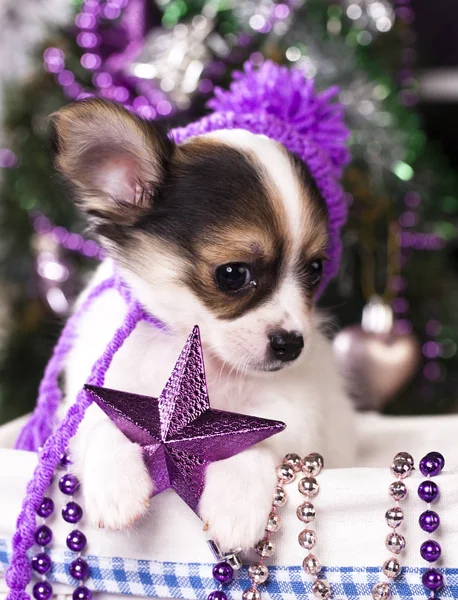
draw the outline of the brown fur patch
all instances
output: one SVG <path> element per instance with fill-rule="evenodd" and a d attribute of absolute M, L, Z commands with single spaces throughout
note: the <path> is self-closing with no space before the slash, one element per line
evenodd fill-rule
<path fill-rule="evenodd" d="M 217 317 L 224 319 L 235 318 L 266 300 L 276 287 L 281 274 L 281 266 L 284 256 L 284 237 L 281 225 L 281 216 L 275 209 L 263 174 L 249 153 L 211 139 L 195 138 L 178 147 L 169 167 L 167 176 L 158 196 L 155 215 L 142 219 L 138 226 L 174 242 L 178 254 L 187 257 L 189 264 L 183 277 L 183 281 Z M 231 262 L 242 262 L 247 264 L 257 285 L 229 294 L 218 289 L 215 280 L 216 267 Z"/>
<path fill-rule="evenodd" d="M 298 270 L 307 271 L 308 265 L 313 261 L 317 259 L 326 260 L 326 250 L 328 243 L 328 212 L 326 204 L 321 194 L 315 181 L 311 175 L 307 167 L 297 156 L 285 149 L 292 166 L 294 172 L 297 176 L 300 183 L 300 196 L 302 201 L 303 213 L 303 233 L 302 237 L 301 250 L 297 260 Z"/>

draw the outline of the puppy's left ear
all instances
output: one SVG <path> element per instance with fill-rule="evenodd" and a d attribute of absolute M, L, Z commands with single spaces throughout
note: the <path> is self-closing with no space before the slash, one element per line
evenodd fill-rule
<path fill-rule="evenodd" d="M 76 200 L 83 210 L 98 221 L 107 220 L 122 225 L 132 224 L 153 204 L 156 191 L 162 182 L 169 162 L 174 150 L 174 145 L 167 136 L 156 124 L 142 120 L 117 104 L 98 99 L 89 99 L 72 104 L 52 115 L 51 120 L 53 125 L 57 168 L 71 184 L 76 194 Z"/>

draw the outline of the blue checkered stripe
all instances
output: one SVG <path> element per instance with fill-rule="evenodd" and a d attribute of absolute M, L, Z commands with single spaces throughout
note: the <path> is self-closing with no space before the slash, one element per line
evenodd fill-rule
<path fill-rule="evenodd" d="M 103 557 L 88 555 L 86 558 L 90 566 L 91 576 L 87 583 L 92 590 L 109 593 L 159 598 L 176 598 L 206 600 L 208 594 L 216 588 L 212 575 L 213 563 L 178 563 Z M 333 567 L 323 569 L 323 574 L 333 587 L 333 598 L 341 600 L 372 600 L 371 591 L 374 584 L 384 579 L 381 575 L 380 567 Z M 311 578 L 303 572 L 300 566 L 283 567 L 279 566 L 272 566 L 268 568 L 270 575 L 268 581 L 260 587 L 263 600 L 284 600 L 309 599 L 311 594 Z M 426 600 L 428 595 L 421 583 L 421 575 L 425 568 L 410 568 L 403 569 L 403 575 L 392 585 L 393 599 L 412 600 Z M 53 567 L 49 580 L 74 586 L 77 582 L 69 575 L 67 566 L 75 556 L 71 552 L 52 552 Z M 233 582 L 224 589 L 229 600 L 240 600 L 242 593 L 250 584 L 246 566 L 238 572 Z M 440 594 L 441 600 L 458 600 L 458 568 L 443 568 L 447 585 Z M 0 572 L 6 569 L 11 554 L 10 542 L 0 539 Z"/>

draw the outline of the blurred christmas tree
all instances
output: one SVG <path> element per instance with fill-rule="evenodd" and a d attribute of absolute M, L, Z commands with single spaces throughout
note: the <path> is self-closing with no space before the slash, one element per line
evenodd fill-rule
<path fill-rule="evenodd" d="M 456 222 L 458 207 L 458 184 L 441 152 L 426 140 L 415 111 L 417 84 L 414 74 L 415 37 L 411 26 L 414 16 L 409 0 L 333 0 L 248 1 L 244 0 L 88 0 L 74 3 L 75 19 L 70 28 L 52 33 L 33 74 L 22 87 L 11 86 L 5 99 L 5 148 L 0 151 L 0 164 L 3 168 L 0 211 L 0 422 L 32 409 L 40 376 L 70 305 L 97 258 L 97 246 L 83 241 L 84 225 L 53 173 L 46 117 L 67 102 L 93 94 L 118 100 L 145 118 L 165 119 L 172 127 L 205 114 L 205 104 L 215 85 L 227 86 L 233 72 L 247 60 L 257 65 L 266 58 L 302 68 L 306 77 L 314 77 L 318 88 L 338 84 L 352 133 L 351 146 L 353 160 L 346 173 L 350 218 L 344 234 L 345 253 L 340 275 L 321 302 L 345 325 L 360 321 L 363 307 L 376 292 L 391 304 L 395 317 L 394 333 L 404 335 L 413 332 L 423 348 L 423 363 L 413 383 L 385 405 L 385 411 L 401 413 L 445 412 L 455 408 L 457 398 L 458 356 L 458 304 Z"/>

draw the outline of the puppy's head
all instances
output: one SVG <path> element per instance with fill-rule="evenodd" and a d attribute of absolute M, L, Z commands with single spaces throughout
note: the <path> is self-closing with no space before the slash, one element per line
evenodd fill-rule
<path fill-rule="evenodd" d="M 93 228 L 110 254 L 118 263 L 143 304 L 172 328 L 187 334 L 195 323 L 199 324 L 208 356 L 231 369 L 258 372 L 276 371 L 296 361 L 313 342 L 313 298 L 320 281 L 327 240 L 327 213 L 325 204 L 306 166 L 279 144 L 267 138 L 241 130 L 223 130 L 190 139 L 176 146 L 156 124 L 142 121 L 117 105 L 98 100 L 88 100 L 66 107 L 52 117 L 56 134 L 57 166 L 73 187 L 77 201 L 86 212 Z"/>

